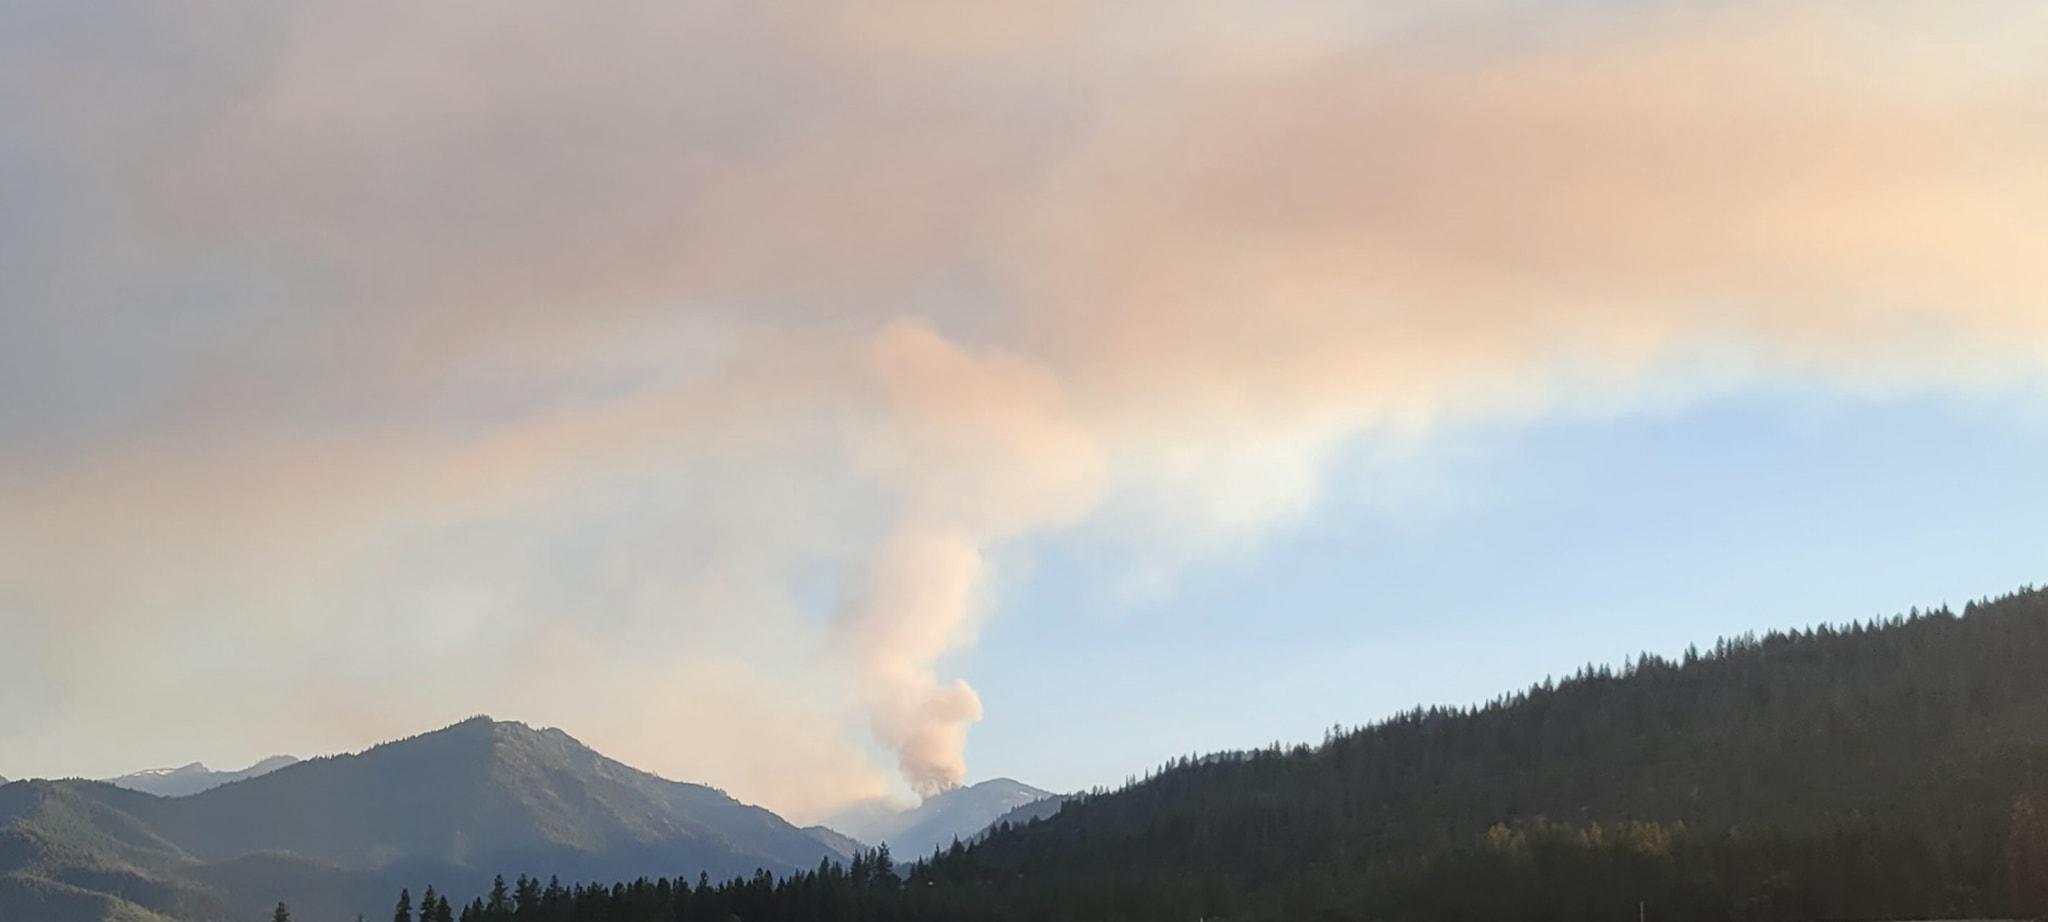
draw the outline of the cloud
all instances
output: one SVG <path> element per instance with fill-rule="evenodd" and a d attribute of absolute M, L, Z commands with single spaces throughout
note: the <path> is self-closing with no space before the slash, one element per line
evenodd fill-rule
<path fill-rule="evenodd" d="M 544 3 L 144 8 L 105 18 L 67 5 L 15 5 L 0 18 L 0 85 L 42 88 L 0 96 L 0 313 L 0 629 L 38 668 L 0 673 L 0 693 L 38 708 L 0 721 L 0 745 L 38 770 L 106 773 L 149 762 L 339 748 L 478 710 L 555 723 L 671 774 L 694 774 L 800 813 L 880 792 L 870 743 L 920 792 L 959 782 L 978 697 L 949 667 L 1004 584 L 994 551 L 1049 534 L 1089 533 L 1126 549 L 1153 584 L 1315 508 L 1331 454 L 1355 439 L 1417 440 L 1450 420 L 1547 413 L 1774 374 L 1851 387 L 1957 387 L 2038 372 L 2048 348 L 2048 116 L 2037 10 L 1800 5 L 1242 4 L 1043 4 L 1026 13 L 827 4 L 774 11 L 723 3 L 614 3 L 571 17 Z M 700 729 L 670 739 L 617 702 Z"/>

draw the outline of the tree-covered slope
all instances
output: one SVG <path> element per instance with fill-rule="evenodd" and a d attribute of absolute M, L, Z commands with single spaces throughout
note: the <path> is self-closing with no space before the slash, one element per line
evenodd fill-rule
<path fill-rule="evenodd" d="M 33 919 L 54 922 L 129 917 L 151 910 L 184 918 L 222 918 L 229 912 L 227 895 L 187 876 L 202 863 L 158 833 L 132 811 L 146 809 L 153 797 L 94 782 L 28 781 L 0 787 L 0 919 Z"/>
<path fill-rule="evenodd" d="M 2014 802 L 2048 774 L 2048 593 L 2027 591 L 1993 602 L 1872 623 L 1742 638 L 1671 661 L 1649 656 L 1618 670 L 1595 668 L 1475 708 L 1414 711 L 1368 728 L 1334 734 L 1322 745 L 1179 760 L 1137 785 L 1070 803 L 1055 819 L 1007 831 L 937 870 L 953 876 L 1032 881 L 1035 892 L 1142 890 L 1141 881 L 1180 881 L 1179 893 L 1212 892 L 1222 909 L 1280 905 L 1290 891 L 1328 891 L 1310 903 L 1371 903 L 1358 889 L 1373 874 L 1417 871 L 1424 857 L 1469 849 L 1492 828 L 1685 823 L 1692 837 L 1750 831 L 1797 839 L 1866 834 L 1907 838 L 1922 864 L 1940 863 L 1957 908 L 1998 909 L 2008 897 Z"/>
<path fill-rule="evenodd" d="M 692 922 L 967 922 L 971 920 L 1464 919 L 1792 919 L 2048 917 L 2048 619 L 2048 593 L 2028 590 L 1992 602 L 1868 623 L 1736 639 L 1670 660 L 1647 656 L 1618 669 L 1594 667 L 1478 707 L 1418 710 L 1311 745 L 1179 759 L 1125 789 L 1077 797 L 1044 821 L 1010 826 L 902 875 L 872 862 L 775 881 L 755 877 L 704 887 L 666 880 L 576 891 L 519 919 Z"/>

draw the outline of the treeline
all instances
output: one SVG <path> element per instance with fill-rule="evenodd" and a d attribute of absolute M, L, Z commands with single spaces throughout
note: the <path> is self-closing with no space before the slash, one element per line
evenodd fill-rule
<path fill-rule="evenodd" d="M 1699 832 L 1682 823 L 1564 824 L 1545 822 L 1494 826 L 1460 848 L 1347 873 L 1340 869 L 1306 869 L 1280 888 L 1254 895 L 1226 876 L 1160 874 L 1099 881 L 997 879 L 962 849 L 901 869 L 873 853 L 780 879 L 764 872 L 727 881 L 643 878 L 629 883 L 564 885 L 522 877 L 453 913 L 447 899 L 427 896 L 417 917 L 402 895 L 394 922 L 945 922 L 949 920 L 1136 919 L 1367 919 L 1574 922 L 1591 919 L 1764 920 L 1955 918 L 2041 918 L 2048 915 L 2048 824 L 2037 800 L 2024 796 L 2014 804 L 2005 841 L 1996 856 L 1954 849 L 1918 831 L 1874 820 L 1849 819 L 1819 834 L 1771 830 Z"/>
<path fill-rule="evenodd" d="M 882 922 L 1047 920 L 1632 918 L 1639 908 L 1657 919 L 1745 919 L 2027 917 L 2048 916 L 2048 842 L 2035 767 L 2048 768 L 2048 596 L 2031 588 L 2002 598 L 1860 623 L 1738 638 L 1673 658 L 1641 656 L 1617 668 L 1594 666 L 1478 707 L 1416 710 L 1362 729 L 1332 731 L 1323 743 L 1178 759 L 1119 790 L 1074 799 L 1053 819 L 1007 829 L 904 868 L 877 854 L 791 876 L 566 887 L 535 883 L 468 905 L 472 920 Z"/>
<path fill-rule="evenodd" d="M 895 861 L 886 846 L 858 854 L 848 864 L 828 860 L 812 871 L 778 877 L 765 871 L 717 883 L 701 873 L 694 884 L 685 878 L 642 878 L 628 883 L 563 885 L 557 878 L 544 883 L 523 874 L 510 884 L 500 875 L 489 892 L 458 909 L 430 886 L 423 892 L 416 912 L 411 890 L 401 891 L 392 916 L 394 922 L 636 922 L 727 922 L 731 920 L 810 920 L 848 922 L 902 918 L 907 888 L 913 881 Z"/>

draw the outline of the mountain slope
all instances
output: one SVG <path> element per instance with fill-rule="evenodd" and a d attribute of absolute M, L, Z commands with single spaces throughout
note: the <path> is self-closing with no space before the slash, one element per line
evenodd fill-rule
<path fill-rule="evenodd" d="M 316 759 L 189 796 L 162 798 L 95 782 L 42 782 L 8 786 L 0 803 L 0 873 L 19 873 L 102 893 L 180 920 L 223 918 L 226 909 L 245 914 L 283 899 L 301 908 L 301 918 L 347 918 L 382 907 L 393 883 L 478 889 L 498 870 L 528 868 L 571 876 L 631 876 L 703 871 L 723 875 L 814 866 L 836 850 L 764 809 L 744 805 L 711 788 L 669 781 L 606 758 L 561 732 L 480 718 L 352 755 Z"/>
<path fill-rule="evenodd" d="M 858 840 L 823 825 L 815 825 L 803 828 L 805 832 L 823 844 L 833 855 L 836 860 L 845 861 L 850 860 L 857 854 L 866 849 L 866 845 Z"/>
<path fill-rule="evenodd" d="M 202 763 L 196 762 L 177 768 L 152 769 L 136 772 L 105 780 L 115 786 L 165 797 L 187 796 L 237 781 L 260 776 L 296 763 L 299 759 L 289 756 L 273 756 L 239 771 L 220 772 L 212 770 Z"/>
<path fill-rule="evenodd" d="M 0 914 L 0 918 L 96 919 L 134 915 L 145 906 L 186 918 L 220 918 L 229 910 L 226 895 L 183 877 L 201 862 L 150 827 L 137 813 L 146 812 L 153 797 L 94 782 L 27 781 L 0 787 L 0 907 L 12 907 L 22 915 Z"/>
<path fill-rule="evenodd" d="M 478 719 L 351 756 L 312 760 L 261 778 L 158 805 L 154 819 L 203 858 L 222 859 L 260 850 L 280 850 L 349 867 L 376 867 L 399 860 L 466 866 L 483 859 L 601 856 L 606 867 L 624 860 L 637 867 L 699 866 L 715 872 L 806 866 L 825 853 L 818 841 L 762 808 L 746 806 L 708 787 L 672 782 L 603 757 L 562 732 Z"/>
<path fill-rule="evenodd" d="M 118 897 L 30 875 L 9 874 L 0 876 L 0 919 L 27 920 L 98 919 L 107 922 L 176 922 Z"/>
<path fill-rule="evenodd" d="M 1004 826 L 1021 826 L 1047 819 L 1058 814 L 1068 800 L 1074 799 L 1074 795 L 1054 795 L 1028 802 L 1008 811 L 989 824 L 977 835 L 977 839 L 994 833 Z"/>
<path fill-rule="evenodd" d="M 999 778 L 944 792 L 928 799 L 907 814 L 901 828 L 883 839 L 908 860 L 925 856 L 956 841 L 969 841 L 1014 809 L 1054 797 L 1050 792 L 1006 778 Z"/>
<path fill-rule="evenodd" d="M 856 804 L 827 819 L 827 825 L 861 842 L 887 844 L 894 853 L 907 860 L 929 855 L 935 848 L 944 848 L 956 840 L 969 841 L 1014 808 L 1056 796 L 1041 789 L 1007 778 L 998 778 L 936 794 L 912 809 L 899 809 L 880 799 Z"/>
<path fill-rule="evenodd" d="M 909 870 L 907 882 L 875 862 L 764 886 L 740 879 L 678 899 L 674 886 L 597 887 L 577 893 L 573 917 L 611 922 L 714 922 L 728 917 L 806 919 L 814 906 L 842 907 L 845 922 L 1019 922 L 1057 918 L 1169 922 L 1192 919 L 1582 920 L 1650 917 L 1671 921 L 2048 917 L 2048 668 L 2048 593 L 2028 590 L 1987 603 L 1863 624 L 1741 638 L 1673 660 L 1645 656 L 1619 669 L 1595 666 L 1480 707 L 1415 710 L 1360 730 L 1333 732 L 1324 743 L 1179 759 L 1125 789 L 1071 799 L 1052 817 L 1007 828 Z"/>
<path fill-rule="evenodd" d="M 1478 708 L 1419 710 L 1309 746 L 1177 760 L 1140 783 L 1115 793 L 1076 799 L 1050 819 L 996 834 L 959 861 L 941 862 L 938 873 L 1002 880 L 1024 873 L 1034 882 L 1017 915 L 1084 916 L 1114 907 L 1088 902 L 1114 892 L 1121 901 L 1152 893 L 1158 918 L 1271 912 L 1367 914 L 1375 899 L 1409 884 L 1383 875 L 1428 874 L 1438 857 L 1496 842 L 1548 841 L 1557 823 L 1589 843 L 1607 841 L 1596 829 L 1662 823 L 1659 842 L 1695 842 L 1702 874 L 1728 874 L 1716 897 L 1759 903 L 1808 898 L 1811 913 L 2009 912 L 2015 864 L 2048 862 L 2008 854 L 2023 833 L 2013 819 L 2047 785 L 2048 692 L 2048 593 L 2030 590 L 1952 614 L 1942 611 L 1868 624 L 1742 638 L 1674 661 L 1647 656 L 1621 669 L 1591 668 Z M 1824 872 L 1786 860 L 1757 861 L 1753 877 L 1733 872 L 1772 847 L 1849 867 Z M 1905 880 L 1938 880 L 1906 896 L 1894 889 Z M 1411 904 L 1400 915 L 1429 915 Z"/>

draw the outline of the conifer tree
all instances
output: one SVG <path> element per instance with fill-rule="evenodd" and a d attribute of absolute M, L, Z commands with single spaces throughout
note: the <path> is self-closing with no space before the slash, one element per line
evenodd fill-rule
<path fill-rule="evenodd" d="M 892 887 L 900 882 L 888 844 L 884 842 L 875 848 L 871 862 L 871 874 L 877 884 Z"/>
<path fill-rule="evenodd" d="M 2048 819 L 2029 792 L 2024 792 L 2015 799 L 2009 812 L 2007 853 L 2010 909 L 2015 913 L 2031 918 L 2048 915 Z"/>
<path fill-rule="evenodd" d="M 513 910 L 507 885 L 502 875 L 497 875 L 484 906 L 486 917 L 495 919 L 508 916 Z"/>
<path fill-rule="evenodd" d="M 514 890 L 514 911 L 520 918 L 527 918 L 538 912 L 541 906 L 542 891 L 538 880 L 522 873 L 517 879 Z"/>

